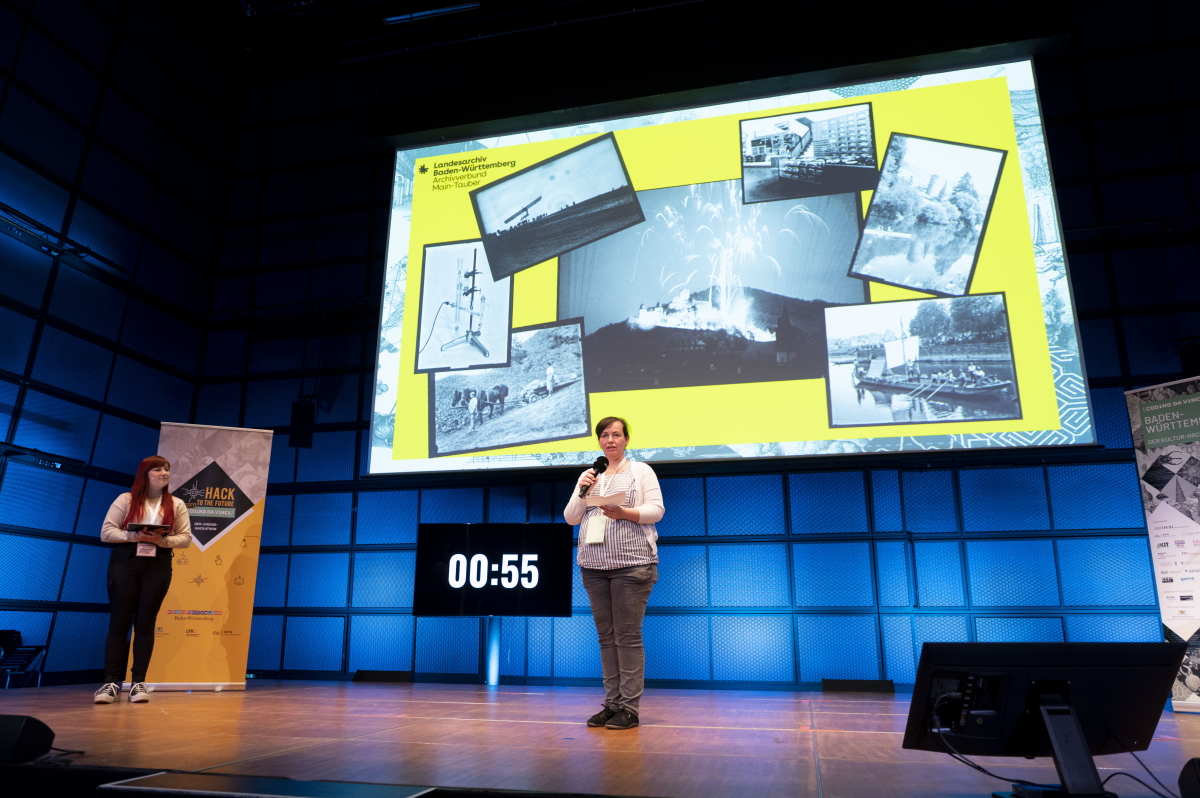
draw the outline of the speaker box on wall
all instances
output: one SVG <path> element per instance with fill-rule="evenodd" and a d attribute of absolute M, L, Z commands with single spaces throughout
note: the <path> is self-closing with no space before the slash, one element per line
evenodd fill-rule
<path fill-rule="evenodd" d="M 49 752 L 55 736 L 53 731 L 44 723 L 32 716 L 14 715 L 0 715 L 0 763 L 21 763 L 33 760 Z"/>

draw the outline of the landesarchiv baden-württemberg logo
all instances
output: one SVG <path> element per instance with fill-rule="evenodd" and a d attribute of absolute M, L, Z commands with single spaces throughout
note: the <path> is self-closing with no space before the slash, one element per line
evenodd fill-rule
<path fill-rule="evenodd" d="M 252 503 L 215 460 L 207 466 L 175 493 L 188 507 L 193 534 L 202 547 L 206 546 L 246 512 L 253 507 Z"/>

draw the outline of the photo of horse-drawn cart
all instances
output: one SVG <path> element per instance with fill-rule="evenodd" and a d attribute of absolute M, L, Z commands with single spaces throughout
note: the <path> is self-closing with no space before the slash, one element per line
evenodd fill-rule
<path fill-rule="evenodd" d="M 512 365 L 507 367 L 441 372 L 431 375 L 431 452 L 434 456 L 585 436 L 589 435 L 590 421 L 583 375 L 581 325 L 577 319 L 518 330 L 512 333 Z"/>

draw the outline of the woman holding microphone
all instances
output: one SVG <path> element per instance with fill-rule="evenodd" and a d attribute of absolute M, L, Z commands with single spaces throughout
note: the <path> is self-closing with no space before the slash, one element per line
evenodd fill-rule
<path fill-rule="evenodd" d="M 94 704 L 111 704 L 118 696 L 126 673 L 129 629 L 134 624 L 130 703 L 141 703 L 150 700 L 145 680 L 153 649 L 156 618 L 171 582 L 173 549 L 190 547 L 192 535 L 187 506 L 169 493 L 170 463 L 162 457 L 150 456 L 140 462 L 130 491 L 117 497 L 105 517 L 101 529 L 102 541 L 113 544 L 107 571 L 107 588 L 110 605 L 110 618 L 104 653 L 105 684 L 95 693 Z"/>
<path fill-rule="evenodd" d="M 599 638 L 605 699 L 603 708 L 587 721 L 587 726 L 621 730 L 638 727 L 645 666 L 642 625 L 649 594 L 658 578 L 655 523 L 663 517 L 664 509 L 658 478 L 647 464 L 627 460 L 624 453 L 631 434 L 628 423 L 620 417 L 606 417 L 597 424 L 596 433 L 604 457 L 602 474 L 591 468 L 580 476 L 574 493 L 563 514 L 568 524 L 580 524 L 577 559 L 588 594 Z M 589 494 L 613 498 L 600 506 L 589 506 L 584 496 Z"/>

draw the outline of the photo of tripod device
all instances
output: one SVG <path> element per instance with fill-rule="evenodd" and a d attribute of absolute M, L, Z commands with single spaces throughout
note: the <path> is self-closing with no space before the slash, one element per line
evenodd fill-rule
<path fill-rule="evenodd" d="M 511 278 L 494 281 L 481 242 L 476 240 L 426 245 L 424 252 L 421 280 L 421 301 L 418 324 L 420 330 L 415 366 L 416 373 L 468 368 L 503 366 L 509 362 L 512 295 Z"/>

